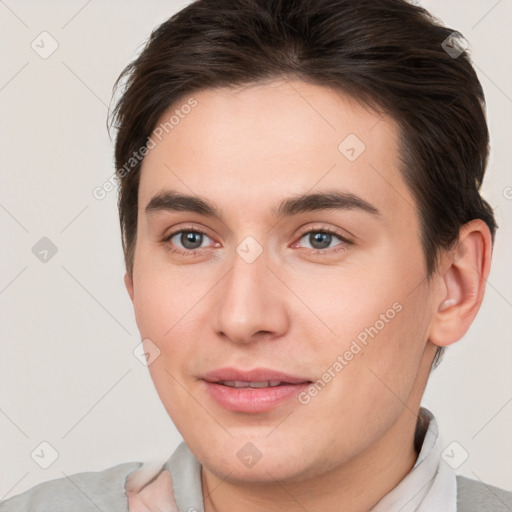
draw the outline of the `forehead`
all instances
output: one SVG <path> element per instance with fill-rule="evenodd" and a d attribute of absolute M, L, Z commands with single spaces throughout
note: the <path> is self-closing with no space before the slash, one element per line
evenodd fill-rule
<path fill-rule="evenodd" d="M 156 144 L 143 161 L 139 193 L 139 207 L 143 208 L 155 194 L 166 188 L 213 199 L 235 209 L 250 206 L 261 209 L 286 194 L 301 193 L 327 187 L 341 188 L 386 207 L 397 209 L 397 199 L 407 202 L 402 207 L 411 208 L 412 199 L 399 171 L 398 126 L 391 118 L 379 114 L 339 91 L 300 81 L 283 80 L 250 85 L 246 87 L 209 89 L 198 92 L 177 102 L 162 115 L 156 128 L 160 127 L 160 137 L 152 137 Z M 195 103 L 193 109 L 184 106 Z"/>

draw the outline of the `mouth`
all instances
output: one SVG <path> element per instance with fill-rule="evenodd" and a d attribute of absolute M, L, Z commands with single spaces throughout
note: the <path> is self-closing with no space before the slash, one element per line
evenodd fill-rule
<path fill-rule="evenodd" d="M 250 388 L 254 389 L 274 387 L 286 385 L 290 385 L 290 383 L 276 380 L 270 380 L 268 381 L 256 381 L 252 382 L 248 381 L 219 381 L 214 383 L 229 387 L 236 388 Z"/>
<path fill-rule="evenodd" d="M 207 373 L 202 378 L 209 396 L 219 405 L 225 409 L 232 412 L 259 413 L 269 411 L 290 400 L 313 382 L 307 378 L 283 373 L 278 371 L 262 368 L 246 371 L 230 368 L 224 368 Z"/>
<path fill-rule="evenodd" d="M 284 384 L 300 384 L 306 382 L 311 382 L 310 378 L 285 373 L 280 371 L 266 368 L 257 368 L 249 370 L 243 370 L 230 367 L 218 369 L 208 372 L 202 376 L 203 380 L 213 383 L 220 383 L 232 387 L 247 387 L 254 384 L 252 387 L 272 387 Z"/>

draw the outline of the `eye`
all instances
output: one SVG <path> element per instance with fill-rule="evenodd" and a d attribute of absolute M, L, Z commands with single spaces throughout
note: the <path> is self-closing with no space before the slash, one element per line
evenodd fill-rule
<path fill-rule="evenodd" d="M 309 244 L 309 248 L 314 251 L 325 252 L 335 252 L 346 249 L 351 243 L 350 241 L 339 233 L 329 229 L 324 228 L 320 229 L 310 230 L 302 234 L 299 240 L 300 241 L 292 246 L 297 248 L 297 244 Z M 337 239 L 338 243 L 332 245 Z M 334 249 L 334 250 L 329 251 L 325 249 Z"/>
<path fill-rule="evenodd" d="M 203 232 L 196 229 L 181 229 L 183 230 L 176 231 L 167 236 L 166 238 L 162 241 L 168 245 L 171 252 L 182 254 L 192 254 L 196 251 L 205 247 L 208 247 L 214 241 Z M 211 243 L 203 244 L 209 241 Z"/>

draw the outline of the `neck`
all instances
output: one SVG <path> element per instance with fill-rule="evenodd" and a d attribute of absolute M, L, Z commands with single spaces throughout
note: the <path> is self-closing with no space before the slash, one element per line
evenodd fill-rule
<path fill-rule="evenodd" d="M 276 512 L 284 510 L 295 512 L 311 510 L 363 512 L 369 510 L 401 481 L 413 467 L 418 455 L 414 448 L 414 439 L 417 417 L 407 406 L 396 422 L 378 442 L 352 460 L 327 473 L 319 474 L 313 478 L 299 482 L 276 481 L 263 485 L 248 484 L 244 485 L 234 484 L 218 477 L 203 467 L 202 478 L 205 512 L 229 512 L 233 510 L 244 510 L 244 512 Z"/>

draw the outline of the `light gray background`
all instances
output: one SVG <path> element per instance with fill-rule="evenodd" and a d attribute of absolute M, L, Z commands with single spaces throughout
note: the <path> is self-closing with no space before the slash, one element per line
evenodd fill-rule
<path fill-rule="evenodd" d="M 1 335 L 0 382 L 0 499 L 16 494 L 40 482 L 85 470 L 99 470 L 129 460 L 167 459 L 181 439 L 159 400 L 146 369 L 132 353 L 140 341 L 130 302 L 123 285 L 123 264 L 114 191 L 103 200 L 94 199 L 92 190 L 113 175 L 112 145 L 104 126 L 113 83 L 124 66 L 130 61 L 153 29 L 188 2 L 131 0 L 47 2 L 0 0 L 0 29 L 3 61 L 0 72 L 1 154 L 0 222 L 2 235 L 0 278 Z M 512 337 L 512 276 L 509 268 L 512 251 L 512 187 L 510 143 L 512 123 L 512 78 L 509 64 L 512 1 L 466 0 L 462 1 L 426 0 L 421 3 L 451 27 L 461 30 L 469 41 L 473 60 L 487 96 L 492 152 L 484 194 L 495 209 L 500 227 L 494 253 L 493 268 L 480 314 L 466 337 L 449 350 L 441 367 L 432 376 L 423 403 L 437 415 L 446 447 L 452 442 L 453 456 L 460 459 L 463 448 L 470 455 L 457 472 L 512 490 Z M 42 31 L 48 31 L 60 47 L 44 60 L 30 46 Z M 31 249 L 43 237 L 49 237 L 59 250 L 46 264 L 37 259 Z M 49 469 L 42 469 L 30 455 L 43 464 L 52 453 L 39 443 L 49 442 L 59 454 Z"/>

